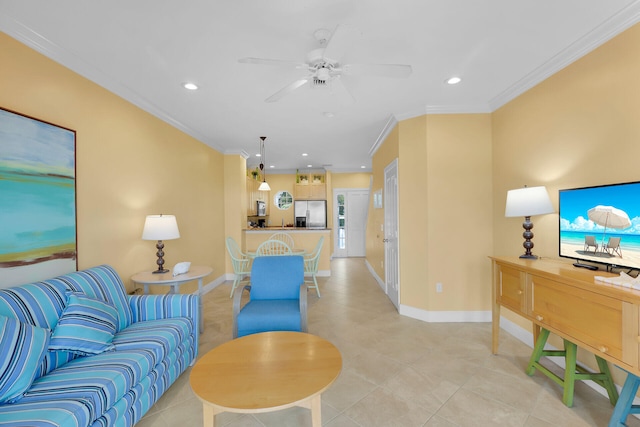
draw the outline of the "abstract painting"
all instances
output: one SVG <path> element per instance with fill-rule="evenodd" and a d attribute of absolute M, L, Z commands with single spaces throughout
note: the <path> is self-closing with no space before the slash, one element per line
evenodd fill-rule
<path fill-rule="evenodd" d="M 40 280 L 77 270 L 76 218 L 75 131 L 58 126 L 4 109 L 0 109 L 0 225 L 0 287 Z"/>

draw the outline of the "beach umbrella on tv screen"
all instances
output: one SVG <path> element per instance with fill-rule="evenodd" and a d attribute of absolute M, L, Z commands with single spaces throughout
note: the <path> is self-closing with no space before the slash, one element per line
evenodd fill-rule
<path fill-rule="evenodd" d="M 623 229 L 627 228 L 632 224 L 626 212 L 623 211 L 612 206 L 608 206 L 598 205 L 588 210 L 588 218 L 595 223 L 604 227 L 603 240 L 603 244 L 607 228 L 618 229 Z"/>

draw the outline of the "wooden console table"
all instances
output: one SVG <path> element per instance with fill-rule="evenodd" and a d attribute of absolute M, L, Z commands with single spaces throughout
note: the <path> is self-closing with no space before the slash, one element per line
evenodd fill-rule
<path fill-rule="evenodd" d="M 496 354 L 498 349 L 500 310 L 502 306 L 532 321 L 534 340 L 538 338 L 541 327 L 640 377 L 640 291 L 608 284 L 595 282 L 594 276 L 617 276 L 603 271 L 591 271 L 575 267 L 567 261 L 541 259 L 530 260 L 513 257 L 491 257 L 493 270 L 492 305 L 492 352 Z"/>

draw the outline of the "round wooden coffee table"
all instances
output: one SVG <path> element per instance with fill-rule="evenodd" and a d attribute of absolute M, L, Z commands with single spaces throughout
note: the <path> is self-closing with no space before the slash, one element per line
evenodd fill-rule
<path fill-rule="evenodd" d="M 337 379 L 342 367 L 342 357 L 337 348 L 330 342 L 314 335 L 298 332 L 266 332 L 246 336 L 225 343 L 210 351 L 197 361 L 190 374 L 190 384 L 195 394 L 203 403 L 204 427 L 211 427 L 215 426 L 215 415 L 222 412 L 253 413 L 269 412 L 295 406 L 305 407 L 311 410 L 312 426 L 321 427 L 321 394 Z"/>

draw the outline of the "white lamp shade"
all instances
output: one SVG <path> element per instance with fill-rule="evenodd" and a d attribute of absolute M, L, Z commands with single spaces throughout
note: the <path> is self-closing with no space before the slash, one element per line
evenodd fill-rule
<path fill-rule="evenodd" d="M 148 215 L 146 218 L 142 235 L 142 240 L 167 240 L 176 239 L 180 237 L 176 219 L 174 215 Z"/>
<path fill-rule="evenodd" d="M 266 181 L 263 181 L 260 185 L 258 189 L 260 191 L 271 191 L 271 189 L 269 185 Z"/>
<path fill-rule="evenodd" d="M 554 212 L 552 204 L 547 191 L 543 185 L 538 187 L 526 187 L 507 191 L 507 196 L 505 212 L 505 217 L 522 217 L 545 214 Z"/>

